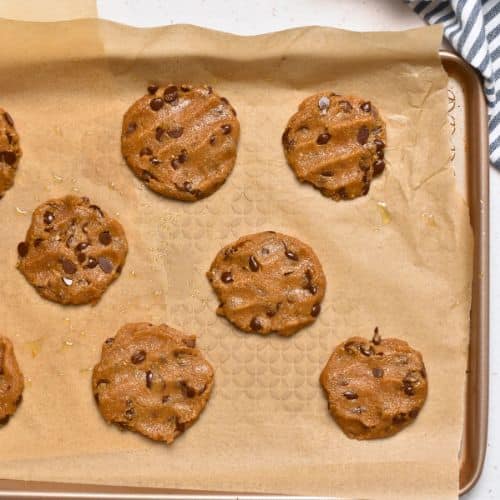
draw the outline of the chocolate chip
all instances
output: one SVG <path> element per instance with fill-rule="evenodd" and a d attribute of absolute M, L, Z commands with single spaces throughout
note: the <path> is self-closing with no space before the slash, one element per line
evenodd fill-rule
<path fill-rule="evenodd" d="M 357 139 L 358 143 L 362 145 L 366 144 L 367 141 L 369 136 L 369 131 L 368 127 L 364 126 L 361 126 L 357 134 Z"/>
<path fill-rule="evenodd" d="M 323 133 L 321 133 L 317 138 L 316 143 L 319 145 L 324 145 L 328 143 L 331 137 L 331 135 L 327 132 Z"/>
<path fill-rule="evenodd" d="M 111 244 L 112 240 L 112 237 L 109 231 L 104 231 L 100 233 L 98 238 L 100 243 L 107 246 L 107 245 Z"/>
<path fill-rule="evenodd" d="M 49 211 L 46 211 L 43 216 L 43 220 L 46 225 L 50 224 L 54 221 L 54 217 L 55 218 L 53 213 Z"/>
<path fill-rule="evenodd" d="M 318 101 L 318 106 L 321 111 L 327 111 L 330 105 L 330 99 L 326 96 L 322 96 Z"/>
<path fill-rule="evenodd" d="M 141 157 L 144 156 L 148 156 L 152 155 L 152 151 L 149 147 L 145 147 L 141 149 L 139 154 Z"/>
<path fill-rule="evenodd" d="M 161 165 L 161 161 L 157 158 L 155 157 L 151 157 L 150 159 L 150 163 L 155 166 L 159 165 L 160 163 Z"/>
<path fill-rule="evenodd" d="M 402 423 L 406 421 L 406 414 L 404 413 L 400 413 L 395 415 L 394 415 L 392 419 L 392 422 L 398 424 Z"/>
<path fill-rule="evenodd" d="M 332 171 L 328 170 L 326 171 L 324 171 L 319 174 L 322 176 L 327 177 L 331 177 L 335 174 Z"/>
<path fill-rule="evenodd" d="M 110 260 L 105 257 L 98 257 L 97 261 L 102 271 L 108 274 L 112 272 L 113 268 L 113 266 Z"/>
<path fill-rule="evenodd" d="M 14 165 L 17 159 L 17 155 L 12 151 L 2 151 L 4 152 L 0 152 L 0 161 L 2 161 L 6 163 L 11 166 Z"/>
<path fill-rule="evenodd" d="M 20 257 L 25 257 L 28 253 L 29 247 L 27 243 L 23 241 L 18 244 L 17 249 L 18 253 Z"/>
<path fill-rule="evenodd" d="M 75 249 L 77 252 L 81 252 L 87 248 L 89 246 L 88 243 L 84 242 L 80 242 L 76 247 Z"/>
<path fill-rule="evenodd" d="M 211 135 L 209 139 L 209 141 L 210 145 L 214 145 L 216 142 L 216 137 L 215 135 Z"/>
<path fill-rule="evenodd" d="M 34 246 L 37 247 L 43 242 L 43 239 L 40 238 L 36 238 L 34 241 Z"/>
<path fill-rule="evenodd" d="M 146 386 L 149 388 L 153 387 L 152 386 L 153 378 L 153 374 L 152 372 L 148 370 L 146 373 Z"/>
<path fill-rule="evenodd" d="M 350 102 L 344 100 L 339 102 L 339 106 L 341 110 L 342 111 L 347 113 L 352 111 L 353 108 Z"/>
<path fill-rule="evenodd" d="M 77 270 L 77 268 L 75 264 L 71 261 L 67 259 L 62 259 L 61 263 L 63 268 L 64 272 L 68 274 L 74 274 Z"/>
<path fill-rule="evenodd" d="M 292 147 L 295 143 L 295 141 L 289 137 L 289 132 L 290 134 L 291 129 L 288 127 L 284 132 L 282 136 L 282 143 L 284 147 L 284 148 L 288 150 L 292 148 Z"/>
<path fill-rule="evenodd" d="M 344 397 L 349 400 L 353 400 L 358 399 L 358 395 L 355 392 L 351 391 L 345 391 L 343 394 Z"/>
<path fill-rule="evenodd" d="M 156 177 L 147 170 L 143 169 L 141 173 L 141 179 L 145 182 L 149 183 L 152 178 L 154 178 Z"/>
<path fill-rule="evenodd" d="M 191 87 L 188 85 L 184 84 L 183 83 L 180 87 L 183 92 L 187 92 L 191 90 Z"/>
<path fill-rule="evenodd" d="M 368 102 L 363 103 L 360 107 L 362 111 L 366 112 L 370 112 L 371 110 L 371 102 L 367 101 Z"/>
<path fill-rule="evenodd" d="M 222 131 L 224 135 L 229 135 L 232 129 L 232 128 L 230 124 L 225 124 L 221 126 Z"/>
<path fill-rule="evenodd" d="M 185 431 L 186 427 L 186 423 L 181 422 L 180 423 L 176 417 L 176 430 L 180 432 L 181 433 Z"/>
<path fill-rule="evenodd" d="M 186 180 L 183 184 L 183 190 L 187 192 L 192 192 L 193 187 L 191 182 L 187 181 Z"/>
<path fill-rule="evenodd" d="M 251 257 L 250 255 L 248 262 L 249 262 L 249 266 L 251 270 L 251 271 L 255 272 L 259 270 L 259 264 L 255 257 L 252 255 Z"/>
<path fill-rule="evenodd" d="M 152 84 L 147 87 L 148 94 L 154 95 L 157 91 L 159 87 L 155 84 Z"/>
<path fill-rule="evenodd" d="M 127 409 L 124 414 L 126 419 L 128 420 L 132 420 L 134 418 L 135 412 L 134 408 L 132 407 Z"/>
<path fill-rule="evenodd" d="M 146 353 L 144 350 L 140 350 L 136 352 L 131 356 L 131 362 L 134 364 L 139 364 L 143 362 L 146 358 Z"/>
<path fill-rule="evenodd" d="M 164 94 L 164 98 L 166 102 L 171 102 L 177 99 L 178 97 L 178 93 L 177 95 L 178 87 L 174 85 L 170 85 L 165 89 Z"/>
<path fill-rule="evenodd" d="M 267 310 L 266 312 L 266 316 L 268 316 L 270 318 L 275 316 L 276 315 L 276 311 L 272 310 Z"/>
<path fill-rule="evenodd" d="M 315 295 L 317 292 L 317 287 L 315 285 L 311 284 L 310 283 L 306 289 L 313 295 Z"/>
<path fill-rule="evenodd" d="M 373 344 L 376 345 L 380 345 L 381 341 L 381 338 L 378 327 L 375 327 L 373 336 L 372 341 Z"/>
<path fill-rule="evenodd" d="M 297 254 L 290 250 L 286 248 L 285 250 L 285 254 L 287 258 L 292 259 L 290 260 L 298 261 L 298 257 Z"/>
<path fill-rule="evenodd" d="M 373 368 L 372 372 L 374 377 L 377 378 L 382 378 L 384 374 L 384 370 L 382 368 L 376 367 L 377 368 Z"/>
<path fill-rule="evenodd" d="M 188 398 L 192 398 L 196 395 L 196 391 L 191 387 L 184 381 L 180 381 L 179 384 L 184 395 L 188 397 Z"/>
<path fill-rule="evenodd" d="M 362 343 L 359 347 L 360 352 L 364 355 L 367 356 L 371 356 L 374 352 L 372 347 L 371 346 L 367 346 L 363 344 Z"/>
<path fill-rule="evenodd" d="M 168 402 L 170 400 L 170 396 L 168 395 L 164 395 L 162 398 L 162 403 L 164 403 L 164 404 Z"/>
<path fill-rule="evenodd" d="M 95 258 L 91 257 L 89 257 L 88 262 L 86 266 L 87 268 L 91 268 L 91 269 L 96 267 L 97 265 L 97 260 Z"/>
<path fill-rule="evenodd" d="M 167 134 L 172 138 L 178 138 L 182 136 L 183 132 L 183 128 L 181 127 L 175 127 L 168 130 Z"/>
<path fill-rule="evenodd" d="M 109 337 L 111 338 L 107 338 L 105 341 L 105 344 L 108 345 L 109 345 L 113 344 L 114 340 L 114 338 L 113 337 Z"/>
<path fill-rule="evenodd" d="M 349 197 L 349 196 L 345 188 L 343 187 L 341 188 L 339 188 L 336 192 L 341 199 L 348 199 Z"/>
<path fill-rule="evenodd" d="M 96 205 L 92 204 L 93 205 L 89 205 L 89 209 L 90 208 L 98 212 L 101 217 L 104 217 L 104 214 L 100 207 Z"/>
<path fill-rule="evenodd" d="M 376 153 L 377 158 L 381 160 L 384 159 L 384 151 L 382 150 L 377 150 Z"/>
<path fill-rule="evenodd" d="M 150 106 L 152 110 L 157 111 L 161 109 L 163 107 L 164 103 L 163 99 L 159 98 L 155 98 L 150 101 Z"/>
<path fill-rule="evenodd" d="M 128 124 L 126 131 L 127 134 L 131 134 L 133 132 L 137 129 L 137 124 L 134 122 L 132 122 Z"/>
<path fill-rule="evenodd" d="M 76 254 L 78 262 L 81 264 L 85 261 L 86 258 L 84 254 L 82 253 L 78 253 Z"/>
<path fill-rule="evenodd" d="M 186 338 L 182 339 L 182 341 L 187 347 L 194 348 L 196 344 L 196 339 L 192 338 Z"/>
<path fill-rule="evenodd" d="M 311 316 L 316 317 L 320 314 L 321 309 L 321 305 L 319 303 L 315 303 L 317 304 L 314 304 L 311 310 Z"/>
<path fill-rule="evenodd" d="M 404 391 L 406 395 L 411 396 L 415 395 L 415 391 L 414 387 L 410 384 L 404 384 Z"/>
<path fill-rule="evenodd" d="M 164 129 L 161 127 L 157 127 L 155 131 L 155 137 L 157 141 L 161 141 L 162 137 L 164 133 Z"/>
<path fill-rule="evenodd" d="M 9 144 L 12 144 L 13 140 L 13 136 L 8 132 L 6 132 L 6 136 Z"/>
<path fill-rule="evenodd" d="M 384 160 L 379 159 L 374 162 L 374 176 L 378 176 L 379 175 L 383 172 L 385 168 L 385 164 Z"/>
<path fill-rule="evenodd" d="M 188 159 L 188 155 L 186 150 L 184 148 L 178 156 L 177 159 L 180 164 L 185 163 Z"/>
<path fill-rule="evenodd" d="M 259 318 L 257 317 L 253 317 L 250 323 L 250 328 L 254 331 L 262 330 L 263 326 Z"/>
<path fill-rule="evenodd" d="M 4 117 L 7 123 L 12 127 L 14 127 L 14 121 L 10 114 L 8 112 L 4 112 Z"/>
<path fill-rule="evenodd" d="M 410 409 L 409 416 L 414 419 L 418 416 L 419 412 L 419 409 L 417 408 L 415 408 L 411 410 Z"/>
<path fill-rule="evenodd" d="M 221 280 L 222 282 L 227 284 L 233 282 L 233 277 L 231 272 L 227 271 L 226 271 L 221 274 Z"/>
<path fill-rule="evenodd" d="M 73 284 L 73 280 L 70 278 L 66 277 L 62 277 L 62 280 L 66 286 L 71 286 Z"/>
<path fill-rule="evenodd" d="M 377 138 L 373 141 L 376 147 L 376 150 L 379 151 L 384 149 L 385 148 L 385 144 L 382 140 Z"/>
<path fill-rule="evenodd" d="M 417 371 L 409 371 L 406 375 L 404 379 L 403 378 L 403 383 L 408 384 L 416 384 L 418 381 L 419 383 L 419 377 L 420 373 Z"/>

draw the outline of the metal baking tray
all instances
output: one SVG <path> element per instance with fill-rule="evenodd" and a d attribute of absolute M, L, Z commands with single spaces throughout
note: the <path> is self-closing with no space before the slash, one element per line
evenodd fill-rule
<path fill-rule="evenodd" d="M 459 494 L 463 494 L 472 488 L 480 476 L 486 452 L 488 413 L 488 351 L 489 329 L 489 176 L 487 114 L 480 78 L 475 71 L 456 54 L 441 50 L 441 60 L 449 76 L 449 111 L 452 143 L 451 156 L 459 188 L 469 205 L 471 222 L 475 237 L 474 262 L 469 351 L 465 400 L 465 418 L 459 462 L 460 470 Z M 114 487 L 12 480 L 0 480 L 0 498 L 91 499 L 144 499 L 155 500 L 176 498 L 181 499 L 251 498 L 249 493 L 226 493 Z M 255 495 L 254 498 L 260 498 L 264 495 Z"/>

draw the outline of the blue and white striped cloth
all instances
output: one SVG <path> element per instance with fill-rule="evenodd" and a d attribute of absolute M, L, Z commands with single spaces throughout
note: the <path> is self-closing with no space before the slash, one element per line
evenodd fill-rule
<path fill-rule="evenodd" d="M 489 107 L 489 125 L 490 157 L 491 163 L 500 170 L 500 0 L 405 0 L 415 12 L 419 14 L 425 21 L 431 24 L 443 23 L 445 36 L 452 45 L 470 64 L 481 72 L 484 78 L 484 90 Z"/>

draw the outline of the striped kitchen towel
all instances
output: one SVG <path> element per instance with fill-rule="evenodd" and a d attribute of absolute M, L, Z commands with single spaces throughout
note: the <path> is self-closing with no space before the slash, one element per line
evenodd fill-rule
<path fill-rule="evenodd" d="M 429 24 L 443 23 L 445 36 L 452 45 L 470 64 L 481 72 L 484 78 L 484 90 L 489 107 L 489 127 L 490 157 L 491 163 L 500 170 L 500 0 L 403 0 Z"/>

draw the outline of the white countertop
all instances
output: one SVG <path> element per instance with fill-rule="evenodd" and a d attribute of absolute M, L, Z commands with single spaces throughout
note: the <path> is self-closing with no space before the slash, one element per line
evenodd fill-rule
<path fill-rule="evenodd" d="M 178 2 L 159 0 L 97 0 L 99 17 L 137 26 L 155 26 L 182 23 L 188 23 L 240 34 L 255 34 L 307 25 L 333 26 L 353 30 L 399 30 L 421 26 L 424 22 L 399 0 L 185 0 Z M 500 338 L 495 335 L 500 323 L 500 252 L 500 184 L 500 173 L 492 169 L 490 190 L 491 202 L 491 268 L 490 361 L 490 404 L 488 452 L 483 473 L 477 485 L 464 499 L 475 500 L 500 499 L 500 377 L 496 362 L 500 357 Z"/>

